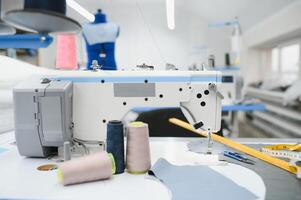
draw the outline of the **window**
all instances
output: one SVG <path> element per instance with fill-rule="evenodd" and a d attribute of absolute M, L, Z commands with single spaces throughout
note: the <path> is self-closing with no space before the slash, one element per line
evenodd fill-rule
<path fill-rule="evenodd" d="M 272 71 L 275 72 L 279 72 L 279 49 L 277 48 L 273 48 L 272 51 L 272 58 L 271 62 L 272 66 Z"/>
<path fill-rule="evenodd" d="M 286 76 L 287 75 L 296 78 L 298 77 L 298 73 L 300 69 L 300 43 L 298 42 L 293 42 L 295 43 L 291 43 L 277 46 L 271 50 L 271 68 L 273 73 L 276 74 L 283 76 L 282 75 Z"/>
<path fill-rule="evenodd" d="M 282 48 L 281 49 L 281 56 L 280 54 L 281 62 L 281 71 L 284 73 L 298 73 L 299 66 L 300 46 L 299 44 L 294 44 L 292 45 L 286 46 Z"/>

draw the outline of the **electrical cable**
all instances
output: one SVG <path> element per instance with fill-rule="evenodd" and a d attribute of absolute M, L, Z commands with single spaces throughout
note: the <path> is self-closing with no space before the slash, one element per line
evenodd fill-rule
<path fill-rule="evenodd" d="M 136 2 L 136 7 L 137 7 L 143 21 L 143 22 L 147 28 L 148 31 L 154 43 L 154 44 L 158 51 L 159 55 L 161 58 L 163 62 L 167 63 L 167 61 L 163 55 L 163 54 L 160 49 L 156 39 L 155 38 L 153 32 L 152 32 L 150 27 L 149 24 L 147 24 L 145 17 L 143 14 L 141 7 L 138 2 L 137 0 Z"/>

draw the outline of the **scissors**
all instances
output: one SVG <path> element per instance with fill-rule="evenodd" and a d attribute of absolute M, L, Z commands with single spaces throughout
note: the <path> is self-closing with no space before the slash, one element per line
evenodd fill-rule
<path fill-rule="evenodd" d="M 245 163 L 254 165 L 255 163 L 256 162 L 248 158 L 244 155 L 236 152 L 233 152 L 225 150 L 223 155 L 230 158 L 237 160 L 241 162 L 244 162 Z"/>

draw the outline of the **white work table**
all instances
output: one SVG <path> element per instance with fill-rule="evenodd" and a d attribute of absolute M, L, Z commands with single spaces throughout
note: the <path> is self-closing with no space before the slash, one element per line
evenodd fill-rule
<path fill-rule="evenodd" d="M 109 180 L 81 184 L 64 187 L 58 181 L 56 174 L 56 170 L 50 171 L 38 171 L 37 167 L 43 164 L 50 164 L 55 162 L 47 159 L 29 158 L 20 156 L 14 143 L 14 135 L 11 131 L 10 133 L 0 134 L 0 200 L 1 198 L 20 199 L 125 199 L 133 200 L 136 199 L 157 199 L 171 199 L 171 195 L 168 189 L 160 182 L 151 178 L 147 175 L 134 175 L 126 173 L 115 175 Z M 265 199 L 266 189 L 264 183 L 258 174 L 247 168 L 234 164 L 218 165 L 216 160 L 205 156 L 188 151 L 186 144 L 190 141 L 197 140 L 197 138 L 150 138 L 152 165 L 157 159 L 162 157 L 175 164 L 189 164 L 193 165 L 198 164 L 209 164 L 210 168 L 233 180 L 237 184 L 248 189 L 261 199 Z M 7 151 L 1 152 L 4 147 Z"/>

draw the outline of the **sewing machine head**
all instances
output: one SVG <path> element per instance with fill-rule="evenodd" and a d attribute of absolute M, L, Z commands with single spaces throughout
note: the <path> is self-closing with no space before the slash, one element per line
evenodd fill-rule
<path fill-rule="evenodd" d="M 197 128 L 214 132 L 220 130 L 221 114 L 221 96 L 218 90 L 220 86 L 221 76 L 219 72 L 209 71 L 194 72 L 192 71 L 99 71 L 95 72 L 87 71 L 73 71 L 69 72 L 61 72 L 57 75 L 53 76 L 36 77 L 19 84 L 14 89 L 15 127 L 16 139 L 19 151 L 21 155 L 36 157 L 43 157 L 48 155 L 52 148 L 56 148 L 62 146 L 65 141 L 69 141 L 75 138 L 84 141 L 106 141 L 106 126 L 108 121 L 113 120 L 121 120 L 133 107 L 180 107 L 189 122 Z"/>

